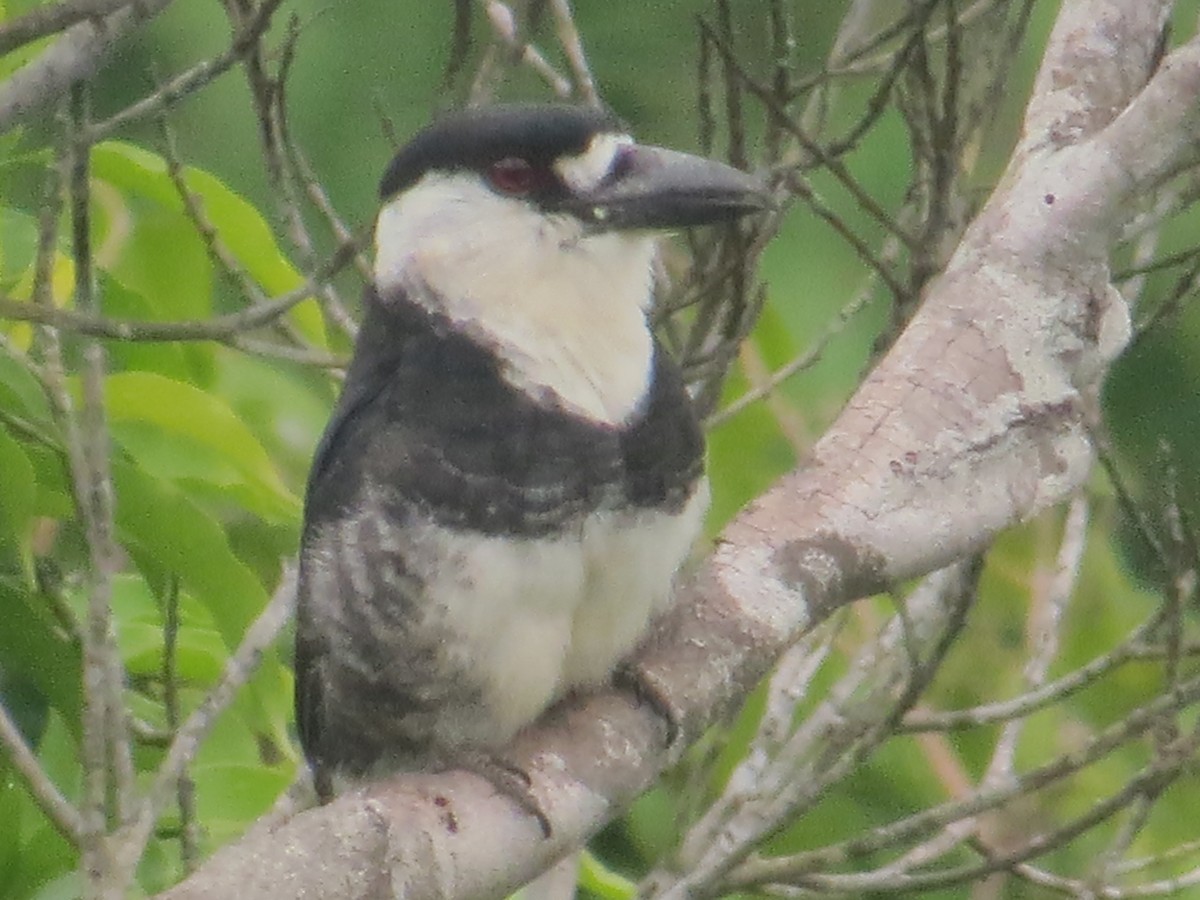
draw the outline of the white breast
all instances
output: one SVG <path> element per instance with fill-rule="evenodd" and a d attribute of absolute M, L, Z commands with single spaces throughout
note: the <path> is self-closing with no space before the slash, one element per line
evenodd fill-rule
<path fill-rule="evenodd" d="M 500 359 L 508 382 L 534 396 L 549 396 L 570 411 L 598 422 L 617 425 L 630 420 L 647 390 L 652 370 L 653 344 L 645 319 L 652 298 L 653 236 L 641 233 L 588 234 L 574 217 L 546 215 L 525 202 L 494 194 L 471 175 L 432 174 L 382 208 L 376 226 L 375 280 L 380 292 L 397 287 L 456 322 L 461 329 L 491 347 Z"/>
<path fill-rule="evenodd" d="M 568 691 L 606 682 L 617 663 L 641 641 L 653 618 L 670 603 L 674 578 L 697 536 L 708 501 L 707 483 L 702 483 L 682 511 L 675 515 L 652 511 L 594 513 L 574 534 L 546 540 L 474 536 L 430 526 L 419 541 L 439 556 L 452 549 L 435 571 L 419 573 L 428 580 L 426 602 L 443 609 L 443 625 L 457 636 L 463 664 L 484 684 L 489 722 L 480 723 L 478 716 L 447 717 L 438 728 L 446 742 L 503 743 Z M 488 734 L 477 734 L 482 723 Z"/>

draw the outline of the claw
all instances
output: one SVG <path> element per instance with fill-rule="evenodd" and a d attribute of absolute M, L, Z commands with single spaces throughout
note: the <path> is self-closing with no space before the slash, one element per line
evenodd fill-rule
<path fill-rule="evenodd" d="M 648 680 L 636 663 L 624 662 L 614 672 L 614 685 L 633 694 L 639 704 L 647 705 L 665 722 L 667 732 L 666 747 L 672 747 L 682 733 L 682 723 L 678 710 L 665 693 L 654 683 Z"/>
<path fill-rule="evenodd" d="M 537 821 L 545 840 L 553 834 L 551 823 L 531 789 L 532 780 L 528 772 L 510 761 L 499 756 L 480 751 L 457 751 L 446 760 L 449 766 L 470 772 L 486 780 L 501 794 L 511 800 L 525 813 Z"/>

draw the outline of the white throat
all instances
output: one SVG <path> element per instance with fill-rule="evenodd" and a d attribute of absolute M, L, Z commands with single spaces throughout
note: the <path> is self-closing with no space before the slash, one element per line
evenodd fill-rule
<path fill-rule="evenodd" d="M 429 175 L 383 207 L 376 223 L 375 281 L 380 294 L 401 287 L 412 298 L 449 318 L 500 356 L 504 377 L 513 385 L 546 403 L 557 403 L 573 413 L 615 426 L 630 420 L 646 394 L 652 375 L 653 343 L 646 317 L 652 298 L 653 235 L 642 233 L 585 234 L 581 224 L 569 216 L 547 216 L 521 201 L 499 196 L 469 174 Z"/>

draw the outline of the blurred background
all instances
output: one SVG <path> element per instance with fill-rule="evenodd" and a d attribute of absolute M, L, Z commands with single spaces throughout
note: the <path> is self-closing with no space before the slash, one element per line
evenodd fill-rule
<path fill-rule="evenodd" d="M 117 476 L 123 541 L 136 566 L 119 577 L 115 602 L 122 653 L 133 680 L 132 710 L 153 725 L 162 725 L 163 609 L 171 596 L 181 609 L 180 666 L 189 681 L 184 705 L 203 696 L 294 552 L 306 466 L 338 388 L 325 370 L 212 345 L 111 345 L 113 439 L 130 470 Z M 799 202 L 761 258 L 767 306 L 722 390 L 725 405 L 779 367 L 819 347 L 815 360 L 764 400 L 719 420 L 709 435 L 714 493 L 709 534 L 783 473 L 796 466 L 854 390 L 895 321 L 891 297 L 843 236 Z M 445 84 L 455 16 L 451 3 L 288 0 L 276 16 L 272 34 L 299 31 L 286 89 L 290 130 L 333 206 L 351 228 L 366 229 L 375 213 L 377 181 L 396 146 L 455 98 Z M 85 604 L 72 573 L 85 551 L 56 462 L 17 426 L 41 409 L 12 361 L 0 358 L 0 406 L 20 457 L 0 446 L 0 481 L 36 485 L 0 543 L 0 615 L 0 677 L 0 692 L 67 793 L 78 787 L 76 695 L 61 686 L 77 674 L 78 659 L 41 622 L 32 600 L 59 591 L 70 609 Z M 1112 371 L 1102 398 L 1113 471 L 1150 522 L 1177 508 L 1189 534 L 1200 517 L 1200 316 L 1194 282 L 1200 211 L 1175 215 L 1158 235 L 1152 255 L 1181 262 L 1144 274 L 1134 320 L 1147 326 Z M 215 269 L 164 179 L 164 130 L 150 120 L 123 129 L 95 156 L 97 236 L 117 246 L 105 282 L 105 312 L 167 320 L 218 314 L 244 306 L 244 295 Z M 574 10 L 600 92 L 643 141 L 700 150 L 698 17 L 714 15 L 710 0 L 579 1 Z M 261 154 L 259 129 L 245 75 L 237 66 L 169 114 L 176 152 L 249 273 L 272 296 L 301 282 Z M 286 640 L 239 702 L 221 721 L 193 770 L 204 854 L 237 834 L 268 807 L 294 774 Z M 989 556 L 968 643 L 952 652 L 932 695 L 950 707 L 1006 694 L 1019 687 L 1026 608 L 1062 529 L 1060 510 L 1008 532 Z M 775 852 L 827 842 L 943 797 L 959 769 L 973 776 L 987 763 L 996 731 L 982 728 L 935 749 L 910 736 L 890 743 L 770 845 Z M 1092 540 L 1059 665 L 1067 669 L 1101 653 L 1158 603 L 1164 571 L 1105 474 L 1093 478 Z M 715 736 L 596 843 L 597 854 L 615 871 L 635 877 L 672 849 L 683 827 L 741 759 L 761 710 L 760 695 L 728 733 Z M 112 115 L 171 76 L 228 47 L 228 18 L 214 0 L 179 0 L 112 56 L 94 84 L 93 117 Z M 0 897 L 72 897 L 74 853 L 44 822 L 0 757 Z M 20 297 L 32 251 L 41 180 L 58 123 L 47 115 L 0 142 L 0 275 L 6 290 Z M 1037 2 L 989 133 L 962 158 L 965 207 L 981 205 L 1006 164 L 1057 2 Z M 880 207 L 895 212 L 907 198 L 913 167 L 908 127 L 890 106 L 842 162 Z M 1120 695 L 1096 691 L 1030 725 L 1029 754 L 1068 751 L 1077 732 L 1150 696 L 1160 681 L 1150 665 L 1123 670 Z M 796 77 L 821 71 L 851 0 L 793 3 Z M 817 198 L 868 246 L 879 247 L 886 230 L 820 167 L 806 174 Z M 879 81 L 876 72 L 842 79 L 820 116 L 834 135 L 858 122 Z M 1195 806 L 1185 778 L 1144 840 L 1150 853 L 1182 839 Z M 734 0 L 742 58 L 769 66 L 765 4 Z M 1073 795 L 1043 797 L 1025 811 L 1032 821 L 1078 806 L 1091 787 L 1117 782 L 1143 759 L 1133 750 Z M 139 873 L 146 891 L 172 882 L 180 872 L 176 835 L 163 826 Z M 839 643 L 847 651 L 895 609 L 889 596 L 858 605 Z M 333 354 L 346 354 L 349 342 L 299 306 L 293 326 Z M 507 80 L 502 98 L 550 99 L 544 85 L 523 69 Z M 1172 42 L 1192 35 L 1200 0 L 1178 3 Z M 1064 850 L 1056 862 L 1078 868 L 1102 845 L 1099 839 Z M 565 68 L 548 21 L 534 37 L 553 63 Z M 31 346 L 28 325 L 0 323 L 13 348 Z M 1117 252 L 1114 268 L 1132 277 L 1139 250 L 1130 245 Z M 3 78 L 42 47 L 35 44 L 0 60 Z M 360 277 L 350 269 L 336 281 L 353 309 Z M 7 0 L 0 8 L 10 18 L 35 6 L 30 0 Z M 149 740 L 137 751 L 148 769 L 163 749 Z M 1008 886 L 994 896 L 1042 897 L 1029 886 Z M 315 230 L 319 258 L 334 247 L 328 231 Z M 712 152 L 723 156 L 729 140 L 718 124 Z M 835 661 L 818 682 L 827 686 L 845 666 Z M 487 40 L 487 24 L 476 16 L 474 37 Z M 63 261 L 61 295 L 69 295 L 69 265 Z"/>

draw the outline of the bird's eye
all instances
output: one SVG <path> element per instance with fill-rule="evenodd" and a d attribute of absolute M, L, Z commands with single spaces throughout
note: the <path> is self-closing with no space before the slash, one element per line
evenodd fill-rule
<path fill-rule="evenodd" d="M 525 196 L 534 191 L 542 181 L 541 173 L 526 160 L 516 157 L 509 157 L 494 163 L 487 170 L 488 181 L 497 191 L 514 196 Z"/>

